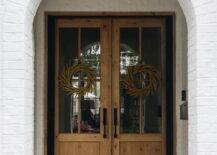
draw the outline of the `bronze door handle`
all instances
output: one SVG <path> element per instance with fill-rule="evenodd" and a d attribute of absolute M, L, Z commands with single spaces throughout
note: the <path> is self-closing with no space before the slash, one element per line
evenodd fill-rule
<path fill-rule="evenodd" d="M 107 138 L 106 130 L 107 122 L 107 109 L 105 108 L 103 108 L 103 138 Z"/>
<path fill-rule="evenodd" d="M 114 138 L 117 138 L 117 116 L 118 112 L 117 114 L 117 108 L 114 108 Z"/>

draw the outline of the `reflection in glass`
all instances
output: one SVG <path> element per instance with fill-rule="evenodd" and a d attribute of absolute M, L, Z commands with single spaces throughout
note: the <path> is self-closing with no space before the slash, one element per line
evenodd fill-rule
<path fill-rule="evenodd" d="M 127 72 L 128 67 L 137 65 L 139 60 L 139 33 L 139 29 L 137 28 L 121 28 L 120 31 L 120 43 L 121 41 L 120 48 L 120 79 L 123 79 Z M 120 91 L 121 109 L 120 114 L 121 112 L 120 121 L 121 125 L 120 126 L 120 132 L 123 133 L 139 133 L 140 131 L 140 113 L 139 98 L 132 97 L 129 93 L 128 95 L 121 82 L 120 87 Z"/>
<path fill-rule="evenodd" d="M 142 48 L 143 59 L 147 64 L 151 64 L 153 66 L 159 71 L 161 70 L 161 29 L 159 28 L 143 28 L 142 31 L 142 40 L 143 50 Z M 162 123 L 161 116 L 161 96 L 160 89 L 158 89 L 158 91 L 153 94 L 146 97 L 142 100 L 143 109 L 144 113 L 143 126 L 143 131 L 146 133 L 160 133 L 161 131 L 161 121 Z"/>
<path fill-rule="evenodd" d="M 96 73 L 95 72 L 96 83 L 93 91 L 88 93 L 83 96 L 81 96 L 81 132 L 84 133 L 88 132 L 91 133 L 99 133 L 100 131 L 100 29 L 98 28 L 82 28 L 81 31 L 81 52 L 80 57 L 83 63 L 88 65 L 95 69 Z M 87 79 L 86 75 L 82 75 L 80 79 L 81 85 L 86 85 L 86 79 Z"/>
<path fill-rule="evenodd" d="M 96 71 L 95 76 L 96 82 L 93 90 L 83 95 L 74 94 L 70 95 L 66 94 L 60 87 L 60 105 L 60 117 L 59 121 L 60 127 L 60 133 L 100 133 L 100 71 L 100 28 L 64 28 L 60 30 L 60 74 L 65 66 L 70 66 L 76 65 L 79 63 L 85 64 L 92 67 Z M 71 83 L 74 88 L 84 87 L 87 85 L 87 74 L 83 72 L 79 72 L 72 76 Z M 78 42 L 80 33 L 81 42 L 79 43 Z M 78 47 L 79 44 L 81 47 Z"/>
<path fill-rule="evenodd" d="M 120 100 L 121 104 L 120 115 L 120 133 L 161 133 L 161 124 L 162 120 L 161 115 L 161 94 L 160 89 L 156 92 L 151 95 L 147 96 L 134 96 L 129 93 L 125 88 L 122 80 L 126 75 L 128 70 L 131 66 L 135 66 L 141 63 L 153 66 L 160 72 L 161 68 L 161 32 L 160 28 L 120 28 Z M 132 84 L 136 89 L 144 88 L 146 84 L 146 75 L 136 72 L 132 74 L 133 83 Z M 141 42 L 141 45 L 138 43 Z"/>
<path fill-rule="evenodd" d="M 67 133 L 74 132 L 74 133 L 78 132 L 77 124 L 75 120 L 77 120 L 78 112 L 77 107 L 78 109 L 78 97 L 74 95 L 72 96 L 71 96 L 66 93 L 61 89 L 60 90 L 60 100 L 59 98 L 60 105 L 59 103 L 60 114 L 59 118 L 60 130 L 61 133 Z M 71 65 L 75 64 L 77 63 L 78 39 L 78 29 L 76 28 L 61 28 L 60 31 L 60 72 L 62 72 L 65 66 L 70 64 Z M 75 78 L 77 77 L 72 77 Z"/>

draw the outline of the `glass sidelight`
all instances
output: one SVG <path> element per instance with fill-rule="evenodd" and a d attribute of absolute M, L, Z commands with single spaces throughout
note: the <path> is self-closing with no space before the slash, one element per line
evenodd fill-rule
<path fill-rule="evenodd" d="M 66 67 L 75 66 L 81 64 L 90 68 L 94 71 L 94 85 L 92 90 L 90 90 L 83 94 L 75 93 L 69 95 L 69 94 L 60 87 L 59 92 L 60 97 L 59 100 L 59 127 L 60 133 L 100 133 L 100 95 L 101 87 L 100 83 L 101 79 L 101 67 L 100 58 L 101 54 L 100 41 L 100 28 L 61 28 L 59 31 L 60 41 L 59 45 L 60 50 L 59 61 L 60 75 Z M 82 88 L 88 86 L 88 73 L 77 71 L 71 78 L 71 85 L 75 88 Z"/>
<path fill-rule="evenodd" d="M 120 43 L 119 47 L 120 51 L 120 112 L 120 133 L 157 133 L 161 133 L 162 123 L 161 93 L 160 86 L 161 62 L 161 28 L 145 28 L 141 27 L 134 27 L 120 28 Z M 135 67 L 143 65 L 152 68 L 156 71 L 158 77 L 156 79 L 154 83 L 158 88 L 152 92 L 145 95 L 138 91 L 141 90 L 148 86 L 150 82 L 150 76 L 151 76 L 148 72 L 144 73 L 139 70 L 140 69 L 132 71 Z M 128 84 L 126 89 L 126 78 L 128 78 Z"/>

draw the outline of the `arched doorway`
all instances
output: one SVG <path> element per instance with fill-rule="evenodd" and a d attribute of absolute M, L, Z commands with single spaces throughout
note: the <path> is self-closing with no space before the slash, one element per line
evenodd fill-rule
<path fill-rule="evenodd" d="M 186 133 L 187 129 L 187 122 L 183 122 L 179 121 L 179 117 L 178 115 L 175 119 L 177 120 L 178 124 L 177 130 L 178 130 L 179 138 L 177 138 L 177 146 L 182 148 L 184 149 L 179 149 L 180 153 L 184 151 L 184 152 L 187 151 L 187 145 L 183 145 L 188 143 L 184 142 L 187 141 Z M 181 28 L 178 28 L 177 33 L 178 31 L 178 40 L 177 40 L 180 44 L 177 45 L 180 52 L 181 48 L 183 51 L 187 52 L 186 45 L 186 41 L 182 42 L 180 35 L 182 31 L 185 39 L 187 32 L 184 30 L 187 28 L 183 28 L 186 27 L 184 26 Z M 41 41 L 43 41 L 43 33 L 40 33 L 44 31 L 40 28 L 38 29 L 36 29 L 37 35 L 41 38 L 39 42 L 36 42 L 36 43 L 39 48 L 40 49 L 36 52 L 39 52 L 38 56 L 41 57 L 42 57 L 43 49 L 43 45 L 44 43 L 41 44 Z M 41 100 L 43 99 L 42 95 L 43 96 L 41 89 L 39 89 L 40 92 L 36 93 L 38 94 L 39 102 L 38 109 L 40 112 L 43 108 L 44 107 L 40 105 L 45 101 Z M 177 89 L 176 88 L 177 95 L 182 89 L 186 89 L 187 85 L 186 84 L 186 78 L 182 83 L 181 85 L 179 82 L 179 85 Z M 37 17 L 36 16 L 35 24 L 40 27 L 43 27 L 42 22 L 37 23 L 37 19 L 41 21 L 42 18 L 43 20 L 43 14 L 39 13 Z M 55 5 L 52 6 L 51 4 L 44 2 L 44 6 L 43 7 L 43 2 L 39 12 L 40 12 L 46 8 L 46 7 L 50 6 L 54 7 L 50 10 L 56 10 Z M 184 21 L 184 17 L 180 14 L 182 13 L 178 11 L 178 19 L 177 21 L 179 26 L 181 22 L 184 25 L 186 24 L 182 21 Z M 177 59 L 179 62 L 179 58 L 184 57 L 182 58 L 186 61 L 186 52 L 185 54 L 181 52 L 181 53 L 178 54 Z M 167 7 L 163 9 L 162 8 L 158 10 L 171 10 L 172 12 L 174 5 L 172 8 L 169 4 L 168 8 L 170 9 L 166 9 Z M 40 66 L 38 66 L 38 71 L 41 72 L 39 75 L 43 72 L 40 71 L 42 71 Z M 183 77 L 178 81 L 182 81 L 185 78 L 183 74 Z M 179 112 L 179 105 L 177 105 L 177 109 L 176 107 L 177 112 Z M 42 134 L 43 136 L 43 131 L 39 131 L 39 135 Z M 137 8 L 137 10 L 144 10 L 145 9 L 141 7 L 140 9 Z M 176 100 L 180 100 L 178 94 Z M 188 66 L 181 67 L 183 70 L 181 71 L 186 71 L 182 68 L 184 68 Z M 40 62 L 37 63 L 39 63 L 43 66 L 44 63 Z M 41 83 L 41 82 L 40 78 L 37 83 Z M 40 123 L 44 122 L 43 121 L 41 117 Z M 150 4 L 149 5 L 154 8 L 155 7 Z M 175 3 L 175 7 L 178 7 L 177 3 L 176 5 Z M 37 58 L 38 60 L 39 62 L 41 58 Z M 182 77 L 180 73 L 178 77 Z M 128 8 L 126 8 L 126 10 L 131 10 Z M 41 142 L 39 142 L 39 145 L 41 145 Z M 82 9 L 78 11 L 82 11 Z M 71 7 L 67 8 L 70 9 L 70 8 Z M 149 11 L 149 9 L 146 10 Z M 41 88 L 43 87 L 41 86 L 40 86 Z"/>
<path fill-rule="evenodd" d="M 0 141 L 5 140 L 0 146 L 0 153 L 22 153 L 33 154 L 33 149 L 38 154 L 43 154 L 46 141 L 44 127 L 44 98 L 40 91 L 43 92 L 44 83 L 43 80 L 43 63 L 36 62 L 37 73 L 34 80 L 34 69 L 33 65 L 34 55 L 34 35 L 32 30 L 34 17 L 38 8 L 40 0 L 29 0 L 25 1 L 0 1 L 1 10 L 0 23 L 1 28 L 0 33 L 2 37 L 0 42 L 1 46 L 1 66 L 0 91 L 5 93 L 0 93 L 1 106 L 0 113 L 1 124 L 0 127 Z M 178 0 L 179 4 L 175 1 L 168 1 L 169 4 L 161 1 L 151 1 L 156 4 L 151 6 L 149 1 L 142 1 L 138 3 L 131 1 L 121 4 L 117 1 L 106 4 L 105 1 L 101 1 L 94 5 L 94 3 L 81 3 L 77 1 L 73 1 L 73 8 L 71 2 L 59 1 L 54 1 L 50 2 L 44 0 L 40 5 L 46 7 L 51 7 L 51 11 L 86 11 L 84 10 L 94 11 L 149 11 L 153 12 L 158 11 L 173 11 L 182 10 L 175 7 L 180 4 L 184 12 L 188 28 L 188 71 L 189 109 L 189 138 L 183 138 L 188 140 L 189 150 L 189 154 L 198 154 L 203 153 L 212 154 L 217 152 L 215 145 L 216 133 L 216 127 L 213 125 L 216 119 L 213 114 L 216 113 L 215 107 L 216 99 L 216 94 L 209 91 L 215 92 L 216 85 L 215 81 L 216 75 L 215 61 L 216 57 L 216 40 L 215 35 L 216 11 L 216 1 L 212 1 Z M 19 81 L 16 90 L 7 85 L 8 73 L 14 73 L 13 79 Z M 23 131 L 11 133 L 6 132 L 9 129 L 14 129 L 18 128 L 4 120 L 14 115 L 15 124 L 19 124 L 19 129 Z M 183 154 L 178 151 L 186 150 L 180 145 L 185 143 L 179 140 L 184 137 L 178 135 L 176 147 L 177 145 L 178 154 Z M 37 43 L 36 54 L 37 60 L 43 60 L 39 58 L 40 52 L 43 48 L 44 39 L 41 43 Z M 25 95 L 19 95 L 19 100 L 17 97 L 6 94 L 6 92 L 14 92 L 8 94 L 18 94 L 16 92 L 25 92 Z M 2 64 L 6 64 L 13 59 L 15 65 L 11 68 L 6 67 Z M 15 139 L 22 139 L 19 143 L 22 147 L 17 147 L 17 140 L 10 140 L 10 135 Z M 19 113 L 16 113 L 18 103 L 21 108 L 26 109 Z M 14 105 L 9 116 L 8 110 L 6 105 L 13 105 Z M 44 35 L 44 31 L 37 31 L 37 36 Z M 20 38 L 18 44 L 13 38 Z M 33 144 L 33 140 L 35 130 L 35 147 Z M 41 23 L 35 22 L 34 24 L 44 26 Z M 35 117 L 33 113 L 34 109 L 33 106 L 35 102 Z M 24 68 L 18 68 L 21 62 Z M 37 85 L 34 93 L 34 82 Z M 101 6 L 96 10 L 93 6 Z M 35 127 L 33 130 L 34 120 L 36 120 Z M 124 4 L 130 6 L 124 9 Z M 181 133 L 187 133 L 186 130 L 182 130 Z M 43 20 L 43 17 L 39 15 L 39 19 Z M 178 134 L 181 128 L 177 127 Z M 175 23 L 180 26 L 181 22 Z M 180 39 L 175 42 L 181 43 Z M 64 4 L 64 7 L 62 8 L 60 4 Z M 177 94 L 181 93 L 177 89 Z M 170 9 L 167 7 L 173 5 Z M 209 67 L 207 72 L 207 63 Z M 183 32 L 178 30 L 178 33 Z M 13 37 L 9 37 L 11 34 Z M 15 35 L 20 37 L 14 37 Z"/>
<path fill-rule="evenodd" d="M 92 149 L 92 154 L 131 154 L 137 152 L 137 154 L 173 154 L 173 118 L 173 61 L 173 45 L 172 41 L 173 31 L 172 27 L 173 23 L 164 17 L 145 17 L 132 15 L 128 18 L 117 14 L 108 19 L 109 14 L 96 19 L 97 15 L 89 16 L 85 15 L 81 18 L 72 17 L 71 19 L 58 19 L 53 23 L 57 23 L 55 33 L 56 34 L 53 48 L 48 44 L 48 96 L 48 141 L 49 155 L 56 147 L 56 154 L 78 153 L 85 154 Z M 76 94 L 73 91 L 71 95 L 65 93 L 69 90 L 66 80 L 68 71 L 79 65 L 85 65 L 96 71 L 96 84 L 93 91 L 89 91 L 83 94 Z M 85 88 L 85 80 L 89 78 L 79 71 L 73 74 L 73 87 L 79 87 L 80 83 Z M 133 94 L 127 85 L 128 77 L 133 75 L 132 80 L 136 82 L 134 89 L 139 90 Z M 152 80 L 152 85 L 144 76 L 142 80 L 140 75 L 147 76 Z M 154 86 L 150 89 L 146 89 L 145 85 Z M 131 72 L 129 71 L 133 69 L 140 68 Z M 112 42 L 108 40 L 120 40 Z M 71 66 L 66 65 L 69 61 Z M 87 145 L 91 147 L 86 150 Z M 79 76 L 75 76 L 80 74 L 85 76 Z M 47 27 L 52 29 L 51 25 Z M 55 75 L 52 73 L 55 69 Z M 55 102 L 56 106 L 52 103 Z"/>

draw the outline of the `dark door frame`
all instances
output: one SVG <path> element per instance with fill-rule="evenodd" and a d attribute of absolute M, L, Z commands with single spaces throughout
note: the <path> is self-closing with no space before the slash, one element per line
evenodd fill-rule
<path fill-rule="evenodd" d="M 55 22 L 57 18 L 61 18 L 86 17 L 91 18 L 98 17 L 107 18 L 114 17 L 112 18 L 119 17 L 133 17 L 131 18 L 138 17 L 144 17 L 165 18 L 166 22 L 166 69 L 167 67 L 166 75 L 166 79 L 167 83 L 166 87 L 167 93 L 166 92 L 167 103 L 166 108 L 167 106 L 167 117 L 166 115 L 167 123 L 167 155 L 176 155 L 177 153 L 176 149 L 177 133 L 176 110 L 175 89 L 176 91 L 176 70 L 175 66 L 176 62 L 175 41 L 175 12 L 45 12 L 45 52 L 44 56 L 45 68 L 44 72 L 45 80 L 44 94 L 46 94 L 44 101 L 45 105 L 44 122 L 45 122 L 44 126 L 45 137 L 44 141 L 45 147 L 44 151 L 45 155 L 54 155 L 54 145 L 55 141 L 54 132 L 54 117 L 55 117 L 54 113 L 55 109 L 54 110 L 55 104 L 54 98 L 55 78 L 54 80 L 55 70 L 54 66 L 55 62 Z"/>

